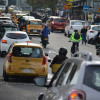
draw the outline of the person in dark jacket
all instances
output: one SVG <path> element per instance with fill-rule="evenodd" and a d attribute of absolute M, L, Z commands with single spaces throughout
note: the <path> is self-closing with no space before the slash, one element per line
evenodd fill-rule
<path fill-rule="evenodd" d="M 86 44 L 86 36 L 87 30 L 86 26 L 83 26 L 82 30 L 81 28 L 82 40 L 82 45 L 85 41 L 85 46 Z"/>
<path fill-rule="evenodd" d="M 46 24 L 42 31 L 40 35 L 41 35 L 41 43 L 45 36 L 49 37 L 47 36 L 50 34 L 50 30 L 48 28 Z M 49 41 L 48 40 L 48 42 L 49 42 Z"/>
<path fill-rule="evenodd" d="M 66 48 L 60 48 L 59 51 L 59 55 L 56 55 L 51 63 L 50 68 L 52 65 L 53 64 L 61 64 L 65 59 L 69 59 L 68 58 L 67 56 L 66 58 L 67 50 Z"/>

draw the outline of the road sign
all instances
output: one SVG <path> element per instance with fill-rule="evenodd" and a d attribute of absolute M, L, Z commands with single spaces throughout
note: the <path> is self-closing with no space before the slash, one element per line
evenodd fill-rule
<path fill-rule="evenodd" d="M 83 7 L 83 11 L 86 12 L 90 11 L 89 10 L 89 6 L 88 5 L 84 5 Z"/>
<path fill-rule="evenodd" d="M 98 8 L 98 12 L 100 12 L 100 8 Z"/>
<path fill-rule="evenodd" d="M 66 5 L 68 9 L 72 8 L 72 3 L 68 2 L 70 3 L 67 3 Z"/>

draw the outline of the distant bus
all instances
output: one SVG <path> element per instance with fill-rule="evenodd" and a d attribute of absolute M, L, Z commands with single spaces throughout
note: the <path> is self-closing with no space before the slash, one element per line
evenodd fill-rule
<path fill-rule="evenodd" d="M 8 5 L 8 0 L 0 0 L 0 5 L 7 7 Z"/>

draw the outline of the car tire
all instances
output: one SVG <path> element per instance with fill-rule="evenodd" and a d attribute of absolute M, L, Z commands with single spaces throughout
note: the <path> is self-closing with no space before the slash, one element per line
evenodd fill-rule
<path fill-rule="evenodd" d="M 4 81 L 8 81 L 9 79 L 9 78 L 5 71 L 3 71 Z"/>
<path fill-rule="evenodd" d="M 3 57 L 3 54 L 0 50 L 0 57 Z"/>

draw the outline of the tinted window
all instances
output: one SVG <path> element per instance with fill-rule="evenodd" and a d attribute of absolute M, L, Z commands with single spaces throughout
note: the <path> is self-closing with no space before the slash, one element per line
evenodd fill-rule
<path fill-rule="evenodd" d="M 78 74 L 79 74 L 77 70 L 77 66 L 75 65 L 74 65 L 68 77 L 67 83 L 70 83 L 72 86 L 72 84 L 76 84 L 78 78 Z"/>
<path fill-rule="evenodd" d="M 55 22 L 66 22 L 66 19 L 55 19 Z"/>
<path fill-rule="evenodd" d="M 70 23 L 72 24 L 70 25 L 85 25 L 85 22 L 76 21 L 74 21 Z"/>
<path fill-rule="evenodd" d="M 27 38 L 27 35 L 25 34 L 13 33 L 7 33 L 6 36 L 7 37 L 11 39 L 23 39 Z"/>
<path fill-rule="evenodd" d="M 69 69 L 71 65 L 71 63 L 67 62 L 67 63 L 61 73 L 58 80 L 57 85 L 62 85 L 63 82 L 66 76 L 66 74 L 68 74 L 70 72 Z"/>
<path fill-rule="evenodd" d="M 0 20 L 12 20 L 9 18 L 0 18 Z"/>
<path fill-rule="evenodd" d="M 83 83 L 84 84 L 98 91 L 100 91 L 100 65 L 89 65 L 91 66 L 87 66 L 85 71 Z"/>
<path fill-rule="evenodd" d="M 43 54 L 42 49 L 41 48 L 37 48 L 25 47 L 14 47 L 13 50 L 13 56 L 21 57 L 25 57 L 38 58 L 42 58 Z"/>
<path fill-rule="evenodd" d="M 100 30 L 100 26 L 96 26 L 98 27 L 92 27 L 93 30 L 99 31 Z"/>
<path fill-rule="evenodd" d="M 30 21 L 30 24 L 35 25 L 42 25 L 42 22 L 40 21 Z"/>

